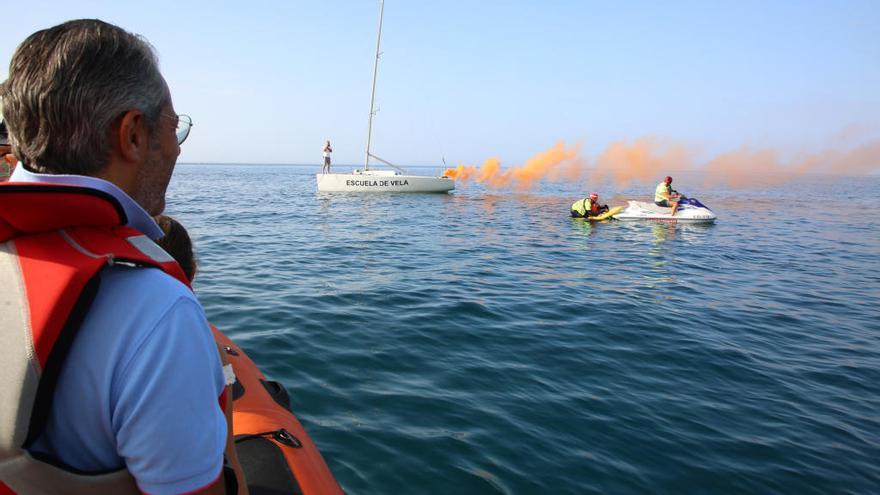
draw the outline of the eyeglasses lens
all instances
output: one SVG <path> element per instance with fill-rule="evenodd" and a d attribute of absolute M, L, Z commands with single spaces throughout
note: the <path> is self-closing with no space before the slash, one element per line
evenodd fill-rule
<path fill-rule="evenodd" d="M 176 131 L 176 135 L 178 144 L 182 144 L 187 138 L 190 132 L 192 125 L 192 120 L 188 115 L 180 114 L 178 117 L 178 121 Z"/>

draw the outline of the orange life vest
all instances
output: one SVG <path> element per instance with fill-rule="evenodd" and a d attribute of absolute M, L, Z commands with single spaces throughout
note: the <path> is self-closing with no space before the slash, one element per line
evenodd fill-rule
<path fill-rule="evenodd" d="M 0 337 L 0 370 L 5 378 L 0 388 L 0 480 L 18 493 L 140 493 L 132 477 L 126 469 L 100 474 L 83 474 L 44 459 L 36 459 L 26 450 L 43 431 L 47 422 L 56 383 L 66 355 L 97 292 L 99 273 L 104 267 L 114 265 L 158 268 L 189 286 L 189 282 L 176 262 L 141 232 L 128 226 L 123 208 L 113 196 L 102 191 L 76 186 L 36 183 L 7 183 L 0 184 Z"/>

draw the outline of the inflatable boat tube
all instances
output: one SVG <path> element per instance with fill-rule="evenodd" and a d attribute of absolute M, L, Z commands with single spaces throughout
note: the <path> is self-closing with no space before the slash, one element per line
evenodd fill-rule
<path fill-rule="evenodd" d="M 251 495 L 267 495 L 300 494 L 306 495 L 343 494 L 342 490 L 323 458 L 318 449 L 290 409 L 290 399 L 284 387 L 277 382 L 267 380 L 254 363 L 237 345 L 212 325 L 215 339 L 225 353 L 234 370 L 236 380 L 233 386 L 233 428 L 237 453 Z"/>

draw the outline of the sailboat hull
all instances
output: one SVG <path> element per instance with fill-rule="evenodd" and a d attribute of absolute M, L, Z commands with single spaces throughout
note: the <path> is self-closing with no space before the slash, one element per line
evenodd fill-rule
<path fill-rule="evenodd" d="M 319 192 L 361 192 L 370 193 L 381 192 L 436 193 L 444 193 L 454 189 L 454 181 L 446 177 L 437 177 L 397 174 L 385 171 L 366 171 L 368 172 L 316 174 L 317 188 Z"/>

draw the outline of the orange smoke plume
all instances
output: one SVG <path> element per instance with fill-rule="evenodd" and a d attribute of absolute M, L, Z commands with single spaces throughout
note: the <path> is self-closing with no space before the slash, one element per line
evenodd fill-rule
<path fill-rule="evenodd" d="M 610 176 L 617 186 L 625 185 L 632 181 L 650 181 L 671 172 L 689 169 L 693 167 L 693 160 L 692 153 L 685 145 L 676 143 L 665 143 L 656 138 L 646 137 L 629 144 L 622 142 L 616 142 L 609 144 L 603 153 L 597 158 L 597 166 L 592 175 L 592 181 L 597 182 Z"/>
<path fill-rule="evenodd" d="M 514 187 L 521 190 L 528 190 L 538 182 L 545 179 L 556 181 L 567 179 L 580 174 L 583 169 L 583 163 L 578 157 L 580 142 L 567 149 L 564 142 L 560 141 L 555 146 L 528 159 L 523 165 L 503 170 L 499 159 L 493 157 L 485 161 L 479 169 L 470 165 L 459 165 L 455 168 L 447 168 L 443 174 L 448 177 L 462 181 L 474 180 L 478 183 L 483 183 L 495 188 L 508 187 Z"/>
<path fill-rule="evenodd" d="M 801 154 L 797 158 L 785 161 L 772 149 L 753 150 L 746 148 L 719 154 L 703 163 L 695 162 L 695 148 L 684 144 L 646 136 L 631 142 L 612 142 L 597 156 L 589 183 L 594 184 L 610 179 L 619 187 L 634 181 L 651 182 L 664 176 L 684 171 L 698 172 L 706 184 L 724 184 L 734 188 L 741 188 L 781 184 L 809 173 L 820 173 L 838 176 L 847 175 L 865 175 L 880 170 L 880 139 L 853 147 L 854 141 L 863 140 L 872 130 L 861 126 L 849 126 L 834 137 L 841 148 Z M 479 167 L 464 165 L 446 169 L 444 175 L 463 182 L 472 181 L 496 188 L 511 187 L 522 190 L 531 189 L 538 181 L 575 181 L 585 177 L 587 160 L 578 156 L 580 143 L 567 148 L 561 140 L 553 147 L 530 158 L 521 166 L 503 169 L 499 158 L 490 158 Z"/>
<path fill-rule="evenodd" d="M 821 173 L 838 176 L 847 175 L 864 175 L 880 168 L 880 141 L 862 145 L 848 151 L 828 150 L 808 155 L 802 158 L 794 160 L 790 163 L 784 163 L 773 150 L 751 151 L 745 148 L 740 150 L 722 154 L 708 162 L 704 169 L 707 182 L 721 182 L 735 188 L 749 187 L 757 185 L 773 185 L 783 183 L 809 173 Z"/>

